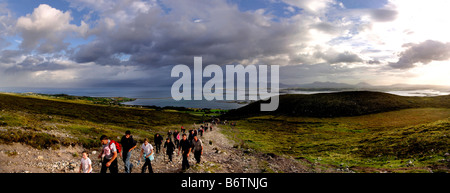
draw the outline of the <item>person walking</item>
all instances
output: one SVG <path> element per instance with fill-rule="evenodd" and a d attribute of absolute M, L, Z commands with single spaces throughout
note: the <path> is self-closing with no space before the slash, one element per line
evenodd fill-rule
<path fill-rule="evenodd" d="M 124 164 L 125 169 L 125 173 L 131 173 L 133 165 L 130 161 L 131 155 L 132 150 L 135 148 L 137 143 L 133 138 L 130 131 L 128 130 L 127 130 L 121 140 L 122 150 L 122 157 Z"/>
<path fill-rule="evenodd" d="M 198 132 L 201 137 L 203 136 L 204 128 L 203 130 L 203 125 L 199 128 Z"/>
<path fill-rule="evenodd" d="M 156 147 L 156 153 L 159 153 L 161 146 L 162 143 L 164 139 L 163 138 L 160 134 L 156 133 L 158 134 L 155 134 L 154 138 L 154 142 Z"/>
<path fill-rule="evenodd" d="M 167 134 L 168 139 L 169 138 L 172 138 L 173 133 L 170 129 Z"/>
<path fill-rule="evenodd" d="M 174 144 L 171 140 L 171 138 L 167 138 L 165 143 L 164 144 L 164 148 L 166 148 L 166 153 L 168 156 L 170 162 L 172 162 L 172 156 L 175 149 L 175 145 Z"/>
<path fill-rule="evenodd" d="M 190 167 L 188 159 L 190 151 L 191 151 L 191 145 L 187 138 L 186 134 L 183 134 L 182 137 L 182 141 L 181 139 L 180 144 L 178 153 L 178 155 L 181 151 L 183 159 L 182 162 L 182 169 L 183 171 L 190 168 L 188 167 Z"/>
<path fill-rule="evenodd" d="M 192 143 L 192 149 L 194 153 L 194 157 L 196 160 L 197 164 L 200 163 L 201 159 L 201 155 L 203 154 L 203 146 L 202 141 L 197 137 L 199 136 L 194 136 Z"/>
<path fill-rule="evenodd" d="M 141 147 L 141 152 L 139 158 L 140 160 L 144 155 L 145 162 L 142 168 L 141 173 L 145 173 L 146 167 L 148 167 L 149 173 L 153 173 L 153 171 L 151 163 L 150 156 L 153 156 L 153 146 L 147 141 L 149 141 L 147 137 L 146 139 L 145 137 L 144 142 Z"/>
<path fill-rule="evenodd" d="M 118 173 L 118 168 L 117 159 L 118 151 L 116 147 L 115 143 L 113 140 L 109 140 L 107 136 L 103 134 L 100 138 L 102 146 L 102 152 L 99 156 L 99 158 L 102 158 L 102 165 L 100 173 L 106 173 L 107 169 L 109 169 L 110 173 Z"/>
<path fill-rule="evenodd" d="M 195 131 L 191 130 L 190 129 L 189 134 L 188 140 L 191 145 L 192 143 L 192 141 L 194 136 L 194 132 Z"/>
<path fill-rule="evenodd" d="M 173 140 L 174 144 L 178 149 L 180 137 L 179 134 L 179 133 L 176 129 L 173 133 Z"/>
<path fill-rule="evenodd" d="M 89 158 L 88 152 L 87 151 L 83 151 L 82 153 L 82 157 L 79 171 L 81 173 L 91 173 L 92 171 L 92 163 L 90 159 Z"/>

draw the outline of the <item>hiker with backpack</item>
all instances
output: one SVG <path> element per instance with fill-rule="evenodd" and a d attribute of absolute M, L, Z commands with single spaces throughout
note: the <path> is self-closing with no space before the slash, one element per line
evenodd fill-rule
<path fill-rule="evenodd" d="M 153 147 L 149 142 L 148 138 L 146 138 L 145 137 L 144 142 L 141 147 L 141 152 L 139 158 L 140 159 L 143 157 L 145 160 L 145 162 L 143 166 L 142 165 L 141 173 L 145 173 L 146 167 L 148 167 L 149 173 L 153 173 L 153 171 L 152 167 L 151 162 L 154 158 L 154 154 Z"/>
<path fill-rule="evenodd" d="M 100 138 L 102 146 L 102 150 L 100 156 L 99 154 L 99 158 L 102 158 L 102 165 L 100 173 L 106 173 L 106 170 L 109 169 L 110 173 L 118 173 L 117 155 L 121 152 L 121 145 L 113 140 L 109 140 L 107 136 L 103 134 Z"/>
<path fill-rule="evenodd" d="M 122 152 L 122 157 L 124 164 L 125 169 L 125 173 L 131 173 L 131 172 L 133 165 L 130 161 L 131 153 L 134 148 L 136 148 L 137 144 L 136 146 L 137 143 L 133 138 L 130 131 L 128 130 L 127 130 L 122 138 L 120 143 L 121 143 L 123 151 Z"/>

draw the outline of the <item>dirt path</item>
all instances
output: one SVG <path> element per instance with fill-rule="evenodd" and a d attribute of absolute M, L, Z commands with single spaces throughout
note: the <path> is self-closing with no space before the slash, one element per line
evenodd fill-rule
<path fill-rule="evenodd" d="M 226 136 L 220 132 L 221 128 L 215 126 L 212 131 L 206 131 L 200 139 L 203 141 L 204 149 L 201 164 L 196 164 L 192 153 L 189 157 L 191 168 L 185 171 L 188 173 L 250 173 L 273 172 L 298 173 L 299 172 L 321 172 L 310 168 L 308 163 L 296 160 L 292 158 L 273 154 L 268 154 L 260 153 L 250 149 L 238 149 L 233 147 L 234 142 L 226 138 Z M 38 150 L 22 144 L 15 143 L 11 145 L 0 144 L 0 172 L 6 173 L 11 172 L 66 173 L 78 172 L 81 156 L 82 147 L 62 147 L 57 150 Z M 168 162 L 168 158 L 165 154 L 165 149 L 162 149 L 152 162 L 153 169 L 155 173 L 176 173 L 181 172 L 181 155 L 178 155 L 176 150 L 173 156 L 173 162 Z M 134 166 L 131 173 L 140 173 L 143 162 L 138 163 L 138 159 L 141 143 L 132 153 L 131 161 Z M 99 173 L 101 166 L 98 156 L 99 150 L 91 150 L 90 158 L 93 164 L 93 173 Z M 123 174 L 124 168 L 122 158 L 118 158 L 119 172 Z"/>

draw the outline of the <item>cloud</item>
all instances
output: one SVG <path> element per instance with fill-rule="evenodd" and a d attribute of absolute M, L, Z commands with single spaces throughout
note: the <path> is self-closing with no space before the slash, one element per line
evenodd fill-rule
<path fill-rule="evenodd" d="M 441 28 L 449 21 L 442 15 L 446 12 L 445 6 L 412 1 L 390 1 L 376 8 L 360 7 L 353 9 L 346 9 L 338 0 L 269 0 L 253 9 L 240 1 L 218 0 L 194 0 L 190 1 L 168 0 L 163 1 L 151 0 L 74 0 L 69 2 L 70 6 L 54 8 L 44 4 L 38 6 L 30 13 L 21 13 L 11 14 L 6 6 L 0 5 L 0 77 L 4 85 L 19 82 L 23 85 L 34 84 L 34 80 L 43 85 L 47 83 L 64 84 L 71 82 L 75 85 L 122 85 L 143 85 L 160 84 L 169 85 L 174 81 L 169 78 L 171 67 L 177 64 L 193 65 L 193 56 L 203 56 L 203 65 L 214 64 L 222 65 L 231 64 L 262 64 L 283 66 L 280 76 L 290 82 L 338 81 L 361 82 L 358 78 L 376 80 L 382 77 L 388 81 L 398 76 L 405 70 L 392 70 L 392 68 L 411 69 L 416 62 L 426 64 L 434 60 L 446 60 L 449 46 L 445 43 L 450 41 L 447 28 Z M 429 36 L 440 41 L 428 42 Z M 419 14 L 417 10 L 424 10 L 427 14 Z M 405 42 L 423 42 L 412 44 L 405 44 Z M 22 15 L 16 19 L 13 15 Z M 400 53 L 397 58 L 393 53 Z"/>
<path fill-rule="evenodd" d="M 304 10 L 311 13 L 316 13 L 325 11 L 328 8 L 332 5 L 336 4 L 336 1 L 334 0 L 283 0 L 285 3 L 290 5 L 295 6 Z"/>
<path fill-rule="evenodd" d="M 372 9 L 374 10 L 369 10 L 370 15 L 372 19 L 373 20 L 379 22 L 387 22 L 395 20 L 397 17 L 398 13 L 396 10 L 384 9 Z"/>
<path fill-rule="evenodd" d="M 111 9 L 110 11 L 100 12 L 101 17 L 97 23 L 100 24 L 90 31 L 98 37 L 90 43 L 79 46 L 71 57 L 72 60 L 79 62 L 95 62 L 102 65 L 138 65 L 144 67 L 191 63 L 194 56 L 203 56 L 204 63 L 226 64 L 239 63 L 245 60 L 249 61 L 260 62 L 262 57 L 275 57 L 281 55 L 294 55 L 296 50 L 292 45 L 296 42 L 308 39 L 307 24 L 311 18 L 293 18 L 278 22 L 273 21 L 271 16 L 257 10 L 253 11 L 241 12 L 238 7 L 225 1 L 219 1 L 196 1 L 196 3 L 181 1 L 164 1 L 166 7 L 171 9 L 170 14 L 165 13 L 161 6 L 149 6 L 146 12 L 127 11 L 128 7 L 122 7 L 124 15 L 118 16 L 120 11 L 116 12 Z M 116 60 L 116 56 L 121 54 L 131 55 L 129 60 L 125 62 Z M 106 23 L 114 23 L 114 25 L 106 25 Z"/>
<path fill-rule="evenodd" d="M 427 40 L 417 44 L 412 43 L 404 45 L 407 49 L 399 54 L 400 57 L 397 62 L 388 64 L 393 68 L 406 69 L 414 67 L 414 64 L 418 63 L 427 64 L 433 61 L 442 61 L 450 59 L 450 43 L 445 43 L 437 41 L 431 40 Z"/>
<path fill-rule="evenodd" d="M 80 26 L 69 24 L 72 19 L 70 11 L 63 12 L 46 4 L 42 4 L 34 9 L 33 13 L 18 18 L 15 28 L 23 39 L 19 47 L 28 51 L 35 49 L 40 53 L 48 53 L 57 52 L 66 49 L 69 45 L 69 43 L 63 41 L 72 34 L 83 36 L 89 28 L 87 24 L 82 21 Z"/>
<path fill-rule="evenodd" d="M 347 51 L 340 53 L 336 51 L 332 50 L 327 50 L 329 51 L 321 52 L 316 52 L 314 55 L 315 57 L 320 58 L 324 60 L 329 64 L 344 63 L 352 63 L 363 62 L 363 60 L 357 55 L 353 53 Z"/>

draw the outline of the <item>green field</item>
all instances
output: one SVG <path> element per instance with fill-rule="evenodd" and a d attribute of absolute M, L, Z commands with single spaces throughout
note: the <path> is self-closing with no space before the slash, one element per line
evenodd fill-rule
<path fill-rule="evenodd" d="M 448 172 L 449 168 L 450 120 L 450 108 L 415 108 L 367 115 L 347 117 L 325 118 L 281 116 L 257 116 L 236 121 L 238 126 L 227 126 L 224 132 L 242 148 L 252 148 L 263 152 L 289 155 L 299 159 L 306 160 L 312 164 L 318 164 L 327 167 L 335 167 L 360 172 L 378 172 L 382 171 L 397 172 Z"/>

